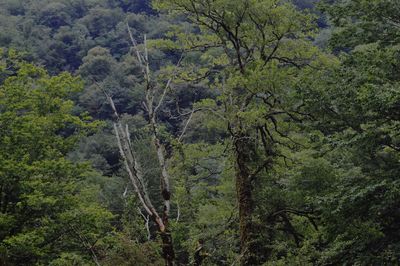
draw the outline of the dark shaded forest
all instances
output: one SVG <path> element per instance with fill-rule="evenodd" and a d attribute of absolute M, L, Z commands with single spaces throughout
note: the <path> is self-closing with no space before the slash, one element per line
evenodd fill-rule
<path fill-rule="evenodd" d="M 46 265 L 59 266 L 82 265 L 243 265 L 400 265 L 400 0 L 41 0 L 0 0 L 0 266 Z"/>

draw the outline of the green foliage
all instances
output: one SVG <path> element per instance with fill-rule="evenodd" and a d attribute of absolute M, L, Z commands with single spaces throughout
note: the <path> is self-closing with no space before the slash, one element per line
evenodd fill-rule
<path fill-rule="evenodd" d="M 131 266 L 131 265 L 146 266 L 150 265 L 153 266 L 160 266 L 164 264 L 161 254 L 157 251 L 161 249 L 158 244 L 153 242 L 149 242 L 142 244 L 136 243 L 129 238 L 121 234 L 117 236 L 117 241 L 113 242 L 109 252 L 107 255 L 107 258 L 101 261 L 101 265 L 112 266 L 112 265 Z"/>
<path fill-rule="evenodd" d="M 366 0 L 354 1 L 347 1 L 339 0 L 334 4 L 330 1 L 322 1 L 326 3 L 321 7 L 328 13 L 335 28 L 333 37 L 331 41 L 333 47 L 345 49 L 351 49 L 359 45 L 377 42 L 384 46 L 398 43 L 399 39 L 399 24 L 398 16 L 399 10 L 398 1 L 384 0 L 378 0 L 370 1 Z"/>
<path fill-rule="evenodd" d="M 73 148 L 79 136 L 93 132 L 99 123 L 90 121 L 90 117 L 85 114 L 77 115 L 72 114 L 73 102 L 68 98 L 82 88 L 81 84 L 77 79 L 66 73 L 51 77 L 42 69 L 26 63 L 17 63 L 15 75 L 6 78 L 0 88 L 0 139 L 1 221 L 2 228 L 0 232 L 2 251 L 6 263 L 21 265 L 29 265 L 49 262 L 62 255 L 63 250 L 75 251 L 78 256 L 87 262 L 91 260 L 90 255 L 85 249 L 99 240 L 111 229 L 110 220 L 113 216 L 97 203 L 97 194 L 95 188 L 85 182 L 85 177 L 92 171 L 84 164 L 74 164 L 64 157 Z"/>
<path fill-rule="evenodd" d="M 391 23 L 396 19 L 395 10 L 387 1 L 339 1 L 333 5 L 326 5 L 325 8 L 335 26 L 331 44 L 333 48 L 351 50 L 348 54 L 341 54 L 341 65 L 325 75 L 321 86 L 316 86 L 309 93 L 315 95 L 315 100 L 310 102 L 310 111 L 317 115 L 315 126 L 323 132 L 326 138 L 320 139 L 327 145 L 325 157 L 335 166 L 338 177 L 336 188 L 319 199 L 323 227 L 320 233 L 320 240 L 314 243 L 314 251 L 323 246 L 321 253 L 314 253 L 319 264 L 391 264 L 398 259 L 398 241 L 397 226 L 399 219 L 397 209 L 399 167 L 398 130 L 399 79 L 396 74 L 399 67 L 398 60 L 399 53 L 397 36 L 400 30 Z"/>
<path fill-rule="evenodd" d="M 180 146 L 171 161 L 171 175 L 175 177 L 174 182 L 174 196 L 173 201 L 177 206 L 179 213 L 173 227 L 175 246 L 181 260 L 187 263 L 193 260 L 193 255 L 198 246 L 199 241 L 203 242 L 205 252 L 209 254 L 207 260 L 211 265 L 228 264 L 234 262 L 237 243 L 235 239 L 237 235 L 235 225 L 237 218 L 237 213 L 235 205 L 234 181 L 232 177 L 232 166 L 225 153 L 226 143 L 219 143 L 211 145 L 206 143 L 194 143 Z"/>

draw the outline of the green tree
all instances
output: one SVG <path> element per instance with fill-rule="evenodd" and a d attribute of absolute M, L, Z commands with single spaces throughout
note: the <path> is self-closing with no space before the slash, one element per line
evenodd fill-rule
<path fill-rule="evenodd" d="M 203 35 L 191 34 L 184 30 L 175 34 L 187 49 L 204 49 L 205 53 L 201 58 L 211 70 L 217 72 L 213 77 L 213 86 L 217 88 L 219 96 L 215 101 L 206 101 L 204 108 L 219 116 L 220 122 L 224 122 L 230 136 L 235 164 L 235 177 L 239 215 L 241 256 L 241 265 L 257 265 L 268 259 L 270 248 L 258 242 L 255 212 L 257 204 L 254 193 L 263 178 L 270 178 L 273 174 L 275 165 L 282 163 L 287 154 L 284 149 L 296 149 L 300 146 L 296 140 L 296 123 L 307 117 L 301 111 L 302 103 L 296 97 L 302 76 L 312 74 L 311 68 L 324 67 L 320 59 L 321 53 L 311 44 L 314 28 L 311 15 L 299 12 L 289 1 L 211 1 L 172 0 L 157 2 L 159 8 L 164 8 L 176 13 L 185 13 L 199 28 Z M 272 237 L 268 241 L 272 241 Z"/>
<path fill-rule="evenodd" d="M 79 137 L 93 131 L 98 124 L 85 115 L 76 115 L 72 112 L 74 104 L 69 98 L 81 88 L 81 83 L 77 79 L 66 73 L 51 77 L 43 69 L 27 63 L 8 60 L 15 69 L 14 73 L 3 81 L 0 88 L 0 217 L 1 261 L 6 264 L 17 265 L 49 264 L 63 257 L 75 256 L 88 263 L 92 261 L 97 262 L 99 253 L 98 247 L 102 245 L 102 240 L 111 229 L 110 220 L 113 216 L 98 203 L 96 188 L 87 182 L 87 177 L 93 175 L 93 170 L 84 163 L 74 164 L 66 158 L 67 153 L 73 148 Z"/>
<path fill-rule="evenodd" d="M 399 259 L 399 241 L 398 226 L 400 217 L 398 212 L 399 196 L 399 110 L 400 96 L 398 71 L 399 67 L 399 34 L 397 5 L 393 5 L 392 1 L 379 0 L 377 1 L 336 1 L 333 5 L 330 1 L 324 8 L 333 24 L 333 35 L 330 42 L 332 48 L 338 51 L 347 51 L 340 54 L 341 64 L 324 77 L 321 86 L 311 86 L 309 101 L 311 111 L 317 120 L 315 125 L 326 137 L 322 139 L 326 144 L 324 157 L 334 164 L 339 178 L 335 190 L 320 198 L 323 228 L 320 241 L 314 246 L 315 250 L 323 250 L 316 255 L 320 264 L 340 264 L 344 263 L 357 264 L 395 264 Z"/>

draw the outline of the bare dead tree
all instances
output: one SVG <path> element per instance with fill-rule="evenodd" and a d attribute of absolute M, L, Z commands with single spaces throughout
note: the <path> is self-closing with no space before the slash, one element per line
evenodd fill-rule
<path fill-rule="evenodd" d="M 125 168 L 135 192 L 142 206 L 146 213 L 156 224 L 163 243 L 163 255 L 166 265 L 173 265 L 174 257 L 174 252 L 172 242 L 172 238 L 168 226 L 168 220 L 170 201 L 169 179 L 168 174 L 166 177 L 168 186 L 165 186 L 164 175 L 161 178 L 161 189 L 164 202 L 164 210 L 162 216 L 159 213 L 153 204 L 149 196 L 146 185 L 144 181 L 144 176 L 142 172 L 140 163 L 130 140 L 128 125 L 124 125 L 120 118 L 112 98 L 105 92 L 104 92 L 111 107 L 112 107 L 114 114 L 114 119 L 113 126 L 120 154 L 124 163 Z M 157 153 L 163 148 L 161 144 L 157 147 Z M 155 141 L 159 141 L 157 136 Z M 153 135 L 153 142 L 154 140 L 154 133 Z M 163 150 L 160 151 L 163 153 L 164 154 Z"/>
<path fill-rule="evenodd" d="M 150 68 L 146 35 L 144 36 L 143 51 L 141 51 L 132 33 L 128 24 L 126 24 L 134 53 L 143 75 L 145 88 L 145 96 L 142 103 L 147 114 L 147 120 L 150 131 L 151 140 L 157 156 L 157 161 L 160 172 L 160 190 L 163 201 L 162 213 L 160 214 L 154 206 L 147 190 L 143 172 L 138 157 L 132 144 L 130 138 L 128 125 L 123 123 L 112 98 L 104 89 L 103 91 L 113 111 L 114 119 L 113 125 L 116 138 L 120 153 L 130 180 L 137 196 L 146 214 L 141 213 L 146 222 L 146 227 L 148 230 L 148 220 L 151 219 L 156 225 L 162 241 L 163 256 L 165 261 L 165 265 L 169 266 L 174 264 L 175 255 L 171 233 L 169 227 L 169 222 L 171 201 L 170 177 L 167 170 L 166 155 L 166 149 L 160 137 L 159 128 L 159 123 L 157 119 L 158 113 L 163 105 L 172 81 L 175 77 L 177 73 L 173 73 L 163 86 L 160 87 L 158 83 L 152 80 L 152 74 Z M 176 66 L 177 70 L 183 58 L 183 53 Z M 189 122 L 187 120 L 185 128 Z"/>
<path fill-rule="evenodd" d="M 174 252 L 171 235 L 169 230 L 170 202 L 171 198 L 170 181 L 170 177 L 167 169 L 165 152 L 165 148 L 159 136 L 159 124 L 157 120 L 158 111 L 163 104 L 168 91 L 170 88 L 171 83 L 176 73 L 173 73 L 166 83 L 162 90 L 161 95 L 157 100 L 156 95 L 159 91 L 159 87 L 156 83 L 152 81 L 150 69 L 146 34 L 144 37 L 144 53 L 141 53 L 133 36 L 128 23 L 127 25 L 128 31 L 133 47 L 144 77 L 145 85 L 145 100 L 143 103 L 147 112 L 152 142 L 156 150 L 159 167 L 161 171 L 160 182 L 160 188 L 163 201 L 163 207 L 162 220 L 164 231 L 160 230 L 163 243 L 163 251 L 165 260 L 167 265 L 172 265 L 174 257 Z M 183 57 L 183 53 L 176 65 L 176 70 L 180 64 Z"/>

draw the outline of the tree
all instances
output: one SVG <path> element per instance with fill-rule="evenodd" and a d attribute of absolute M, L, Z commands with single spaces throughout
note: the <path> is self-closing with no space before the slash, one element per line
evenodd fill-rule
<path fill-rule="evenodd" d="M 296 99 L 296 94 L 301 75 L 318 65 L 319 52 L 310 42 L 314 28 L 310 15 L 300 13 L 294 6 L 284 1 L 211 1 L 172 0 L 156 2 L 159 8 L 163 8 L 186 14 L 201 29 L 202 35 L 181 32 L 175 35 L 185 44 L 187 49 L 202 49 L 208 52 L 203 56 L 212 72 L 218 72 L 213 77 L 213 86 L 217 87 L 220 95 L 213 104 L 208 103 L 207 109 L 218 115 L 225 124 L 230 134 L 232 149 L 234 150 L 236 186 L 239 213 L 241 260 L 241 265 L 259 265 L 261 254 L 269 252 L 262 249 L 257 241 L 254 217 L 255 206 L 254 189 L 261 178 L 270 175 L 275 164 L 287 156 L 281 151 L 286 147 L 295 148 L 299 146 L 294 137 L 292 124 L 298 122 L 307 117 L 302 111 L 302 102 Z"/>
<path fill-rule="evenodd" d="M 173 265 L 175 256 L 169 224 L 171 201 L 170 177 L 167 168 L 166 148 L 161 138 L 160 126 L 158 119 L 160 107 L 164 104 L 165 97 L 168 92 L 172 80 L 175 76 L 175 73 L 168 79 L 163 87 L 159 85 L 158 80 L 154 81 L 154 77 L 150 70 L 150 65 L 146 35 L 144 38 L 144 52 L 140 51 L 128 24 L 127 24 L 129 35 L 132 42 L 134 52 L 136 56 L 137 63 L 143 75 L 145 95 L 142 103 L 147 115 L 146 119 L 152 147 L 156 155 L 159 171 L 160 191 L 163 206 L 161 216 L 154 204 L 155 200 L 150 198 L 148 191 L 147 184 L 144 178 L 142 167 L 137 154 L 132 144 L 128 125 L 123 123 L 112 98 L 108 94 L 104 89 L 106 97 L 113 111 L 114 117 L 114 121 L 113 126 L 121 156 L 126 170 L 139 200 L 148 216 L 152 219 L 157 226 L 162 242 L 163 255 L 166 265 Z M 179 59 L 176 68 L 180 63 L 181 59 Z"/>
<path fill-rule="evenodd" d="M 323 241 L 316 241 L 315 249 L 323 250 L 317 255 L 320 264 L 332 263 L 337 264 L 345 263 L 358 264 L 391 264 L 398 260 L 399 242 L 398 228 L 399 216 L 397 209 L 399 196 L 399 134 L 399 105 L 400 101 L 398 72 L 399 40 L 398 14 L 392 1 L 344 1 L 326 2 L 324 9 L 330 17 L 333 27 L 333 35 L 330 41 L 331 48 L 340 53 L 341 64 L 325 75 L 319 86 L 311 86 L 306 97 L 310 100 L 307 104 L 317 120 L 314 126 L 324 134 L 323 142 L 328 145 L 324 157 L 337 167 L 338 178 L 335 190 L 321 198 L 322 225 L 325 224 L 321 233 Z"/>
<path fill-rule="evenodd" d="M 69 98 L 74 93 L 81 89 L 81 84 L 77 79 L 66 73 L 51 77 L 43 69 L 27 63 L 19 62 L 11 53 L 0 71 L 8 76 L 0 86 L 0 229 L 0 250 L 2 263 L 19 265 L 46 264 L 59 260 L 63 257 L 74 256 L 85 262 L 92 261 L 97 264 L 102 240 L 112 228 L 110 222 L 113 215 L 98 204 L 95 188 L 85 180 L 93 174 L 93 170 L 84 163 L 76 164 L 66 158 L 67 153 L 71 151 L 79 137 L 93 131 L 98 124 L 85 115 L 73 115 L 73 103 Z"/>

